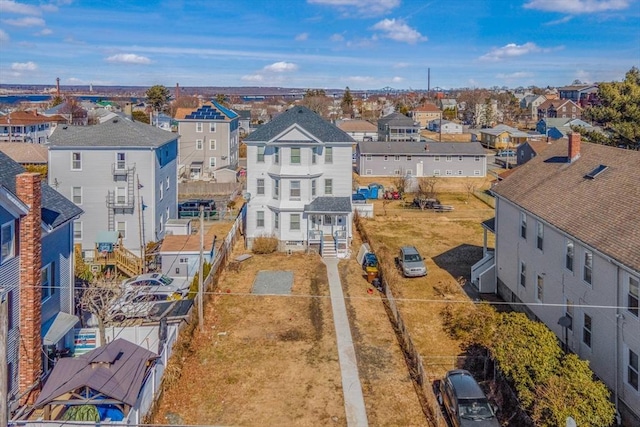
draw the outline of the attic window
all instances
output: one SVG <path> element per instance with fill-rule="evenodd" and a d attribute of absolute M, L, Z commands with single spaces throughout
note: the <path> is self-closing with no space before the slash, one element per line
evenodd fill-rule
<path fill-rule="evenodd" d="M 608 168 L 608 166 L 600 164 L 599 166 L 598 166 L 588 174 L 584 177 L 590 179 L 594 179 Z"/>

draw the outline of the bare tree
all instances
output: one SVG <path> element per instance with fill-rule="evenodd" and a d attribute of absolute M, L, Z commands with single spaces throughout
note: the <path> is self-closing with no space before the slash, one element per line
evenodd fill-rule
<path fill-rule="evenodd" d="M 435 188 L 438 182 L 437 177 L 422 177 L 418 178 L 417 203 L 421 210 L 423 210 L 427 207 L 429 200 L 435 200 L 437 194 Z"/>
<path fill-rule="evenodd" d="M 321 89 L 308 89 L 305 94 L 302 100 L 301 104 L 306 107 L 325 118 L 327 118 L 329 106 L 331 102 L 331 98 L 327 97 L 325 91 Z"/>
<path fill-rule="evenodd" d="M 406 190 L 408 183 L 408 179 L 406 175 L 402 174 L 402 175 L 395 176 L 392 180 L 392 183 L 399 193 L 402 195 L 406 192 Z"/>
<path fill-rule="evenodd" d="M 475 191 L 476 185 L 475 181 L 473 179 L 469 178 L 465 181 L 465 187 L 467 191 L 467 198 L 465 203 L 467 203 L 468 204 L 471 194 Z"/>
<path fill-rule="evenodd" d="M 123 299 L 125 292 L 120 284 L 120 280 L 117 276 L 113 278 L 107 278 L 103 277 L 95 279 L 91 282 L 86 284 L 82 287 L 81 294 L 79 301 L 79 307 L 83 312 L 91 314 L 97 320 L 101 343 L 106 344 L 105 327 L 121 319 L 121 314 L 113 308 Z"/>

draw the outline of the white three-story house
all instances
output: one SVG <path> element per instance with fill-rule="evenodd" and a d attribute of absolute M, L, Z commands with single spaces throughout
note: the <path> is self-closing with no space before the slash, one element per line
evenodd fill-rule
<path fill-rule="evenodd" d="M 296 106 L 283 113 L 270 122 L 260 127 L 244 140 L 247 145 L 247 189 L 250 196 L 245 227 L 248 247 L 252 247 L 254 239 L 261 236 L 276 237 L 279 242 L 279 250 L 301 250 L 316 249 L 324 256 L 345 256 L 351 242 L 352 232 L 352 147 L 354 140 L 347 134 L 305 107 Z"/>

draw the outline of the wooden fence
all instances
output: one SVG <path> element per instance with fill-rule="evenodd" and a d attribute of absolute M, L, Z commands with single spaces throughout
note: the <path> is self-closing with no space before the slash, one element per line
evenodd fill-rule
<path fill-rule="evenodd" d="M 207 198 L 216 195 L 227 195 L 232 193 L 237 190 L 238 187 L 242 187 L 242 183 L 222 183 L 202 181 L 190 181 L 188 182 L 181 182 L 179 186 L 179 192 L 178 197 L 179 199 L 194 198 Z"/>

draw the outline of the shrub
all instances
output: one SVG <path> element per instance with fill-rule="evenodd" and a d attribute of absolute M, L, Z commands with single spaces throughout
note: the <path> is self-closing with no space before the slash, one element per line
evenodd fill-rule
<path fill-rule="evenodd" d="M 267 254 L 272 253 L 276 251 L 278 247 L 278 239 L 274 236 L 257 236 L 253 241 L 252 248 L 252 252 L 256 254 Z"/>

